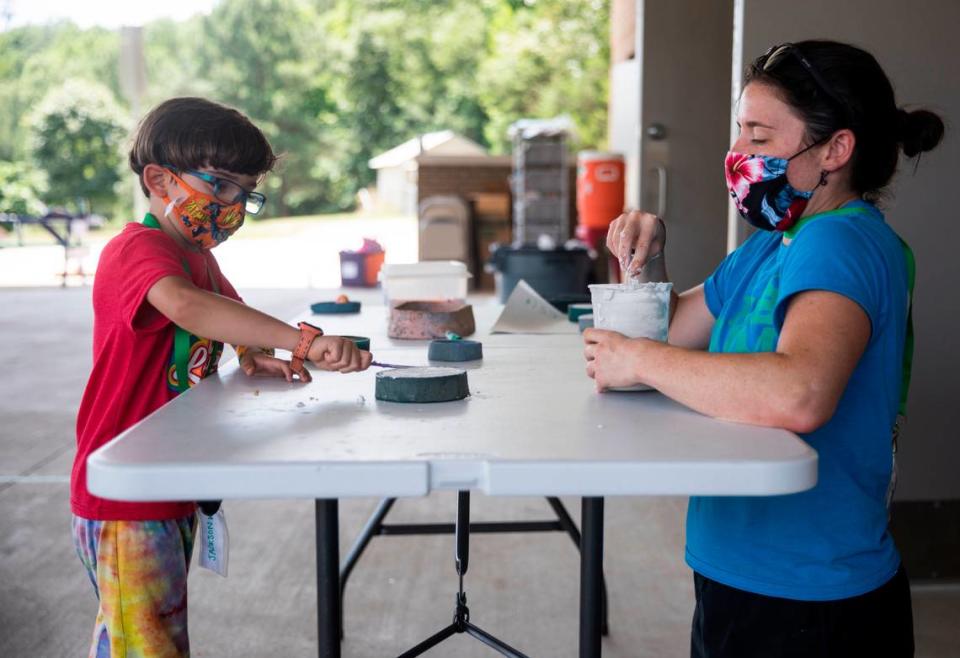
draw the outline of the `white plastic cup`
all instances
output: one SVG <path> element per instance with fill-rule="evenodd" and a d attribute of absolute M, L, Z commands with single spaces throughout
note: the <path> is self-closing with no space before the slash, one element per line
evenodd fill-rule
<path fill-rule="evenodd" d="M 618 332 L 630 338 L 646 338 L 666 342 L 668 337 L 670 296 L 673 284 L 669 282 L 634 284 L 595 284 L 589 286 L 593 307 L 594 327 Z M 652 390 L 648 386 L 638 385 L 633 387 L 615 388 L 610 390 Z"/>

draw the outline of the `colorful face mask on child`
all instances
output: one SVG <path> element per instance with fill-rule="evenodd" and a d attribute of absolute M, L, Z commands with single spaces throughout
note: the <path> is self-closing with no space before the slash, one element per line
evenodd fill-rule
<path fill-rule="evenodd" d="M 163 202 L 167 204 L 164 212 L 166 216 L 171 217 L 183 236 L 202 249 L 211 249 L 223 242 L 239 229 L 245 219 L 244 203 L 225 204 L 213 196 L 196 190 L 175 174 L 172 174 L 182 188 L 189 192 L 187 197 L 179 201 L 174 200 L 166 196 L 162 197 Z"/>
<path fill-rule="evenodd" d="M 729 151 L 725 160 L 725 171 L 728 188 L 742 217 L 758 229 L 784 231 L 792 227 L 802 215 L 814 190 L 804 191 L 795 189 L 787 180 L 787 168 L 791 160 L 817 145 L 813 144 L 788 159 L 763 155 L 750 155 Z M 823 171 L 819 185 L 825 184 L 826 175 Z"/>

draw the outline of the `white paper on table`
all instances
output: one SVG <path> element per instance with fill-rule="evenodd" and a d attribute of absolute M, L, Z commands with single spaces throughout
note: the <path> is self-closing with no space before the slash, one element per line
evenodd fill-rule
<path fill-rule="evenodd" d="M 502 312 L 492 328 L 490 333 L 566 334 L 576 334 L 579 330 L 577 324 L 569 321 L 566 315 L 559 311 L 541 296 L 524 280 L 520 280 L 510 295 Z"/>

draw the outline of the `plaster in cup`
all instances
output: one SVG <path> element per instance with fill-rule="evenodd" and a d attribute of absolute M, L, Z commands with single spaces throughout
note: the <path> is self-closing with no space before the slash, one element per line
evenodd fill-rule
<path fill-rule="evenodd" d="M 595 284 L 589 286 L 592 299 L 594 322 L 596 328 L 616 331 L 630 338 L 646 338 L 666 342 L 668 336 L 670 295 L 673 284 L 669 282 L 641 283 L 632 282 L 624 284 Z M 640 391 L 653 390 L 649 386 L 640 385 L 632 387 L 613 388 L 610 390 Z"/>

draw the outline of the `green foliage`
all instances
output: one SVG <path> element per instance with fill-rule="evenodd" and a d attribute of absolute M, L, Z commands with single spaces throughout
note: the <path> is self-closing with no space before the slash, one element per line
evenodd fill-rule
<path fill-rule="evenodd" d="M 358 189 L 374 180 L 368 159 L 419 134 L 449 128 L 501 153 L 510 149 L 505 128 L 519 118 L 570 114 L 578 127 L 580 147 L 603 147 L 606 131 L 609 13 L 607 0 L 233 0 L 217 3 L 209 16 L 155 21 L 143 28 L 148 89 L 139 114 L 168 97 L 198 95 L 237 107 L 262 128 L 282 160 L 263 185 L 269 200 L 264 215 L 299 214 L 350 209 Z M 0 109 L 0 160 L 23 161 L 32 158 L 49 179 L 49 189 L 35 188 L 47 203 L 72 203 L 79 195 L 97 204 L 99 213 L 128 205 L 129 172 L 124 172 L 122 186 L 116 183 L 126 144 L 118 128 L 131 128 L 130 109 L 120 93 L 118 78 L 119 34 L 100 29 L 81 29 L 66 23 L 42 27 L 27 27 L 0 33 L 0 93 L 6 101 Z M 44 98 L 57 93 L 65 104 L 55 110 Z M 45 119 L 32 121 L 42 103 Z"/>
<path fill-rule="evenodd" d="M 199 41 L 198 58 L 204 65 L 205 78 L 211 86 L 213 99 L 241 109 L 264 131 L 276 151 L 284 154 L 280 176 L 274 177 L 270 195 L 272 212 L 286 214 L 307 212 L 322 201 L 310 173 L 312 161 L 326 145 L 316 125 L 317 112 L 322 111 L 326 104 L 324 82 L 318 75 L 317 64 L 323 54 L 323 39 L 318 37 L 318 17 L 311 4 L 297 0 L 241 0 L 218 4 L 210 15 L 202 19 L 202 37 Z"/>
<path fill-rule="evenodd" d="M 609 71 L 609 5 L 601 0 L 541 0 L 534 4 L 510 7 L 511 2 L 502 5 L 495 16 L 489 56 L 481 62 L 478 87 L 480 102 L 490 118 L 485 128 L 487 138 L 494 152 L 507 152 L 510 146 L 506 128 L 520 117 L 545 118 L 565 114 L 572 116 L 578 131 L 578 144 L 585 148 L 599 147 L 605 143 Z"/>
<path fill-rule="evenodd" d="M 111 210 L 115 200 L 114 186 L 120 182 L 121 148 L 128 131 L 124 114 L 117 105 L 113 95 L 107 88 L 92 82 L 71 81 L 51 91 L 35 111 L 30 122 L 32 160 L 38 168 L 46 173 L 50 186 L 45 198 L 49 204 L 77 210 Z"/>
<path fill-rule="evenodd" d="M 38 216 L 43 215 L 46 209 L 41 199 L 47 190 L 46 176 L 43 171 L 34 168 L 23 162 L 0 161 L 0 213 L 6 213 L 31 216 Z"/>
<path fill-rule="evenodd" d="M 0 158 L 10 160 L 27 158 L 27 119 L 48 92 L 74 80 L 86 80 L 107 87 L 115 98 L 119 98 L 118 66 L 119 48 L 119 37 L 117 33 L 99 28 L 83 30 L 69 23 L 61 23 L 40 27 L 27 27 L 0 33 L 0 97 L 4 100 L 0 111 Z"/>

